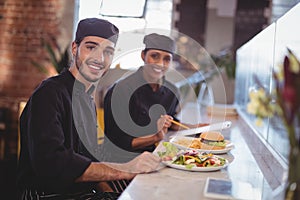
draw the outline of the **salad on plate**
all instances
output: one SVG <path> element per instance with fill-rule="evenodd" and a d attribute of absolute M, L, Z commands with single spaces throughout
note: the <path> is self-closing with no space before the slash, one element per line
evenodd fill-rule
<path fill-rule="evenodd" d="M 171 167 L 184 170 L 197 171 L 213 171 L 218 170 L 224 168 L 228 165 L 228 161 L 224 158 L 219 156 L 217 156 L 211 153 L 200 152 L 192 149 L 180 150 L 170 142 L 163 142 L 163 146 L 165 147 L 166 151 L 162 152 L 157 152 L 158 154 L 162 159 L 164 164 L 170 167 Z"/>

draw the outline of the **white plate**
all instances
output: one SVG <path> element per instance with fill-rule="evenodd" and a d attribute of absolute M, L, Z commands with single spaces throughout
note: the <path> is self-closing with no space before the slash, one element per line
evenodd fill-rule
<path fill-rule="evenodd" d="M 230 128 L 232 123 L 231 121 L 226 121 L 224 122 L 223 122 L 211 124 L 207 126 L 200 127 L 191 129 L 177 131 L 174 133 L 178 136 L 182 136 L 193 135 L 208 131 L 214 131 L 226 129 Z"/>
<path fill-rule="evenodd" d="M 190 168 L 185 168 L 187 167 L 183 165 L 173 164 L 172 161 L 163 161 L 164 164 L 172 168 L 188 171 L 206 172 L 212 171 L 216 171 L 224 168 L 228 166 L 228 162 L 229 163 L 227 159 L 225 159 L 226 161 L 224 165 L 223 166 L 211 167 L 195 167 L 197 166 Z"/>
<path fill-rule="evenodd" d="M 182 140 L 186 140 L 186 142 L 190 144 L 194 138 L 195 137 L 193 137 L 175 136 L 170 139 L 170 143 L 171 143 L 180 149 L 186 150 L 190 149 L 195 150 L 199 152 L 207 152 L 215 154 L 224 154 L 228 152 L 232 149 L 234 148 L 234 147 L 233 143 L 228 143 L 224 149 L 216 150 L 199 149 L 193 148 L 189 148 L 188 146 L 182 145 L 177 143 L 177 141 Z"/>

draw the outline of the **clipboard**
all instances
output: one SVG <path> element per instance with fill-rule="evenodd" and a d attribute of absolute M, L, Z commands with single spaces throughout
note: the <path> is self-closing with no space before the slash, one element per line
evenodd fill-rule
<path fill-rule="evenodd" d="M 231 121 L 226 121 L 224 122 L 216 123 L 201 127 L 190 129 L 177 131 L 175 132 L 176 136 L 180 136 L 195 135 L 203 132 L 212 131 L 216 131 L 230 128 L 232 123 Z"/>

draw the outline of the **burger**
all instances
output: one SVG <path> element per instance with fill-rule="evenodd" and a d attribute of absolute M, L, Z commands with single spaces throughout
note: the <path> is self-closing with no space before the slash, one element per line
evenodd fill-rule
<path fill-rule="evenodd" d="M 226 145 L 226 143 L 224 139 L 224 136 L 220 133 L 222 132 L 216 131 L 207 131 L 209 132 L 204 132 L 199 136 L 200 140 L 200 147 L 201 149 L 210 150 L 220 150 L 225 149 Z"/>

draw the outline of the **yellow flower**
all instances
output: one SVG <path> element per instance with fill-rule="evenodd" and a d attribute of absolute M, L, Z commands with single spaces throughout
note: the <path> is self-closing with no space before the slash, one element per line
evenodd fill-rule
<path fill-rule="evenodd" d="M 263 117 L 267 117 L 269 114 L 266 107 L 262 105 L 260 105 L 259 108 L 258 112 L 259 110 L 259 115 Z"/>
<path fill-rule="evenodd" d="M 297 59 L 294 55 L 295 54 L 290 54 L 289 57 L 290 64 L 290 68 L 291 72 L 296 73 L 296 74 L 299 73 L 300 69 L 299 63 Z"/>
<path fill-rule="evenodd" d="M 255 124 L 255 125 L 260 127 L 264 124 L 263 123 L 262 117 L 261 119 L 260 117 L 256 119 Z"/>
<path fill-rule="evenodd" d="M 270 95 L 262 88 L 261 88 L 257 90 L 253 90 L 249 92 L 249 96 L 250 100 L 248 104 L 247 105 L 247 112 L 256 116 L 257 118 L 256 124 L 261 126 L 263 123 L 263 118 L 270 117 L 271 117 L 274 115 L 275 109 L 275 105 L 271 103 L 272 100 Z"/>
<path fill-rule="evenodd" d="M 275 74 L 279 82 L 285 81 L 284 80 L 284 72 L 283 67 L 284 69 L 283 64 L 278 64 L 276 69 Z"/>
<path fill-rule="evenodd" d="M 253 90 L 249 92 L 249 96 L 250 100 L 252 100 L 256 99 L 256 92 L 257 91 Z"/>
<path fill-rule="evenodd" d="M 248 103 L 247 106 L 247 112 L 251 114 L 254 114 L 255 116 L 257 109 L 257 104 L 252 101 L 253 102 Z"/>
<path fill-rule="evenodd" d="M 259 88 L 257 92 L 257 97 L 263 100 L 267 99 L 266 98 L 266 93 L 264 89 L 263 88 Z"/>

